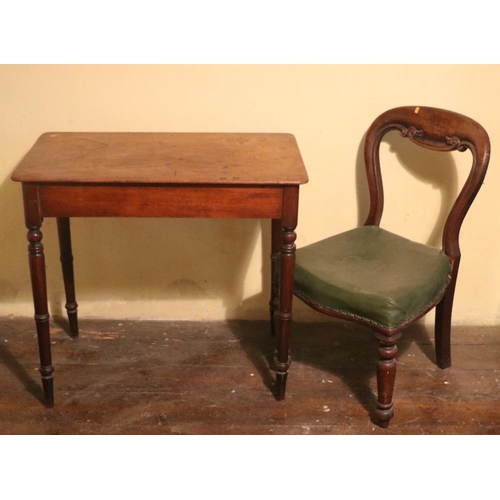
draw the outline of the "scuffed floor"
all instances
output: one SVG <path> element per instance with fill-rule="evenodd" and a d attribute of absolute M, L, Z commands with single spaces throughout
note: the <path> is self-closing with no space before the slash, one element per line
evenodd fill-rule
<path fill-rule="evenodd" d="M 289 372 L 286 401 L 278 402 L 273 397 L 274 375 L 269 366 L 273 349 L 268 323 L 263 321 L 191 322 L 80 320 L 80 338 L 74 341 L 66 334 L 64 321 L 56 319 L 52 324 L 52 352 L 55 369 L 55 408 L 44 408 L 38 368 L 38 352 L 34 321 L 28 318 L 0 318 L 0 434 L 7 434 L 500 434 L 500 335 L 496 327 L 455 327 L 453 331 L 452 367 L 443 371 L 435 366 L 431 333 L 418 324 L 399 340 L 398 367 L 394 400 L 396 412 L 389 429 L 381 429 L 372 422 L 375 399 L 376 340 L 367 328 L 341 322 L 294 324 L 291 345 L 292 366 Z"/>

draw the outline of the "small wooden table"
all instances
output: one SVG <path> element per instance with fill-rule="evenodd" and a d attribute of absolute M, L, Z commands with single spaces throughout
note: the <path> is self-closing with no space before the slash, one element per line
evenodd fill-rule
<path fill-rule="evenodd" d="M 212 218 L 268 218 L 272 220 L 272 276 L 270 308 L 272 333 L 276 333 L 275 369 L 277 380 L 276 399 L 284 399 L 289 365 L 289 337 L 292 315 L 292 305 L 299 185 L 309 181 L 295 138 L 287 134 L 185 133 L 44 133 L 13 172 L 11 179 L 22 183 L 25 219 L 28 230 L 29 258 L 40 359 L 40 370 L 47 407 L 54 405 L 53 378 L 44 253 L 41 228 L 44 217 L 57 217 L 57 223 L 71 337 L 78 337 L 77 305 L 75 295 L 70 229 L 70 217 L 189 217 Z"/>

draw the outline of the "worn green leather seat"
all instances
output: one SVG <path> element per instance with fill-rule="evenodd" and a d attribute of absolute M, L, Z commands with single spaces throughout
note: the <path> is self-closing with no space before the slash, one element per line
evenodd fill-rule
<path fill-rule="evenodd" d="M 329 311 L 356 318 L 386 329 L 392 329 L 407 322 L 427 309 L 442 296 L 448 283 L 451 264 L 447 256 L 440 250 L 407 239 L 375 226 L 362 226 L 296 250 L 295 294 L 307 302 L 311 302 Z"/>

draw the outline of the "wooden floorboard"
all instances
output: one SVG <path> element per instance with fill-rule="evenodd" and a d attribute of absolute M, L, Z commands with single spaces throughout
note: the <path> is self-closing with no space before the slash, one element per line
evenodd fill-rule
<path fill-rule="evenodd" d="M 6 435 L 73 434 L 224 434 L 228 435 L 355 434 L 371 435 L 400 434 L 500 434 L 500 332 L 498 327 L 455 327 L 453 331 L 452 367 L 443 371 L 435 366 L 431 331 L 420 324 L 410 328 L 399 342 L 398 367 L 394 400 L 396 412 L 389 429 L 382 429 L 372 422 L 375 403 L 375 369 L 377 342 L 366 328 L 342 322 L 294 324 L 291 345 L 292 364 L 289 374 L 286 400 L 278 403 L 273 396 L 275 374 L 269 369 L 274 345 L 266 321 L 191 322 L 80 320 L 80 338 L 74 341 L 65 332 L 65 322 L 56 318 L 52 325 L 52 351 L 55 370 L 55 408 L 44 408 L 38 369 L 38 351 L 33 319 L 25 318 L 0 318 L 0 433 Z"/>

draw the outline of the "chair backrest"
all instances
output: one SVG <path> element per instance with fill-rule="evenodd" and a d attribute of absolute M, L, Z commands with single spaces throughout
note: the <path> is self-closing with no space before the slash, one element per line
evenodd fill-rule
<path fill-rule="evenodd" d="M 399 130 L 400 134 L 419 146 L 436 151 L 450 152 L 456 150 L 463 152 L 469 149 L 472 154 L 472 167 L 469 175 L 449 213 L 444 227 L 443 238 L 443 250 L 452 261 L 457 261 L 457 266 L 460 258 L 459 231 L 464 218 L 483 182 L 490 158 L 490 142 L 487 132 L 479 123 L 463 115 L 454 112 L 436 108 L 419 106 L 408 106 L 391 109 L 383 113 L 374 121 L 367 132 L 364 150 L 370 197 L 370 211 L 364 225 L 379 225 L 382 216 L 384 201 L 382 180 L 380 168 L 380 145 L 385 134 L 393 130 Z"/>

